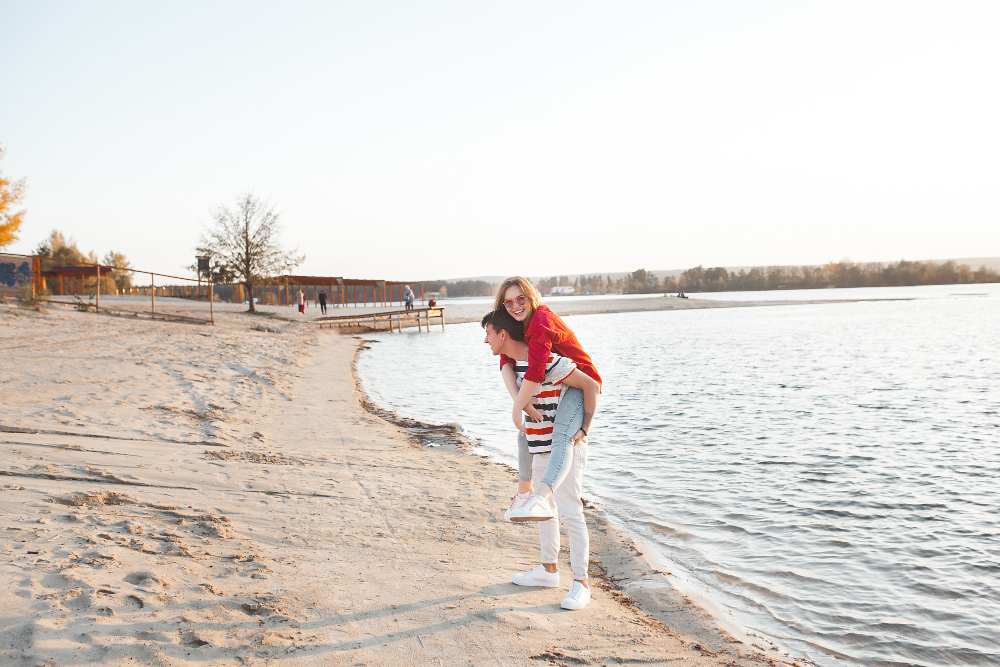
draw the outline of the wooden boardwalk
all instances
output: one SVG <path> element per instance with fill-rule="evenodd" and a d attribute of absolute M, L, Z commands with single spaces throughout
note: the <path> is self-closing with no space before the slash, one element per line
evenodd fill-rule
<path fill-rule="evenodd" d="M 378 331 L 402 331 L 402 327 L 411 327 L 416 326 L 420 331 L 425 325 L 429 331 L 432 319 L 438 319 L 443 330 L 445 322 L 443 306 L 415 308 L 408 310 L 386 311 L 373 313 L 349 315 L 320 317 L 315 320 L 321 328 L 328 327 L 340 327 L 357 328 Z"/>

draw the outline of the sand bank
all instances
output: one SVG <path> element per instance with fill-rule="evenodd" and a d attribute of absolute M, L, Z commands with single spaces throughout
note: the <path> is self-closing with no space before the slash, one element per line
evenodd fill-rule
<path fill-rule="evenodd" d="M 541 664 L 757 664 L 790 657 L 734 641 L 641 559 L 633 545 L 592 510 L 594 601 L 579 613 L 559 610 L 563 589 L 523 589 L 509 583 L 510 573 L 533 567 L 538 556 L 535 529 L 501 522 L 514 477 L 508 469 L 450 446 L 427 448 L 410 431 L 364 409 L 350 366 L 361 339 L 218 306 L 216 327 L 125 319 L 55 308 L 39 314 L 0 304 L 0 589 L 5 607 L 0 618 L 0 663 L 16 665 L 185 664 L 510 665 Z M 563 583 L 571 582 L 564 562 Z"/>

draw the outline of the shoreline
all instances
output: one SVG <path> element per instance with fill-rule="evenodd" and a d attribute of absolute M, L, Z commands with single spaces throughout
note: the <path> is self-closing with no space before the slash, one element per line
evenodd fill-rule
<path fill-rule="evenodd" d="M 640 621 L 671 635 L 682 638 L 704 656 L 719 657 L 726 656 L 735 644 L 742 644 L 749 652 L 741 656 L 737 653 L 729 658 L 751 658 L 764 664 L 817 665 L 806 657 L 795 657 L 772 641 L 754 633 L 725 617 L 724 610 L 712 597 L 672 571 L 683 568 L 656 551 L 653 543 L 644 540 L 619 519 L 602 509 L 603 500 L 595 501 L 584 498 L 584 510 L 591 536 L 590 577 L 592 585 L 610 595 L 615 602 L 639 615 Z M 516 469 L 493 455 L 475 453 L 472 448 L 484 446 L 478 440 L 467 436 L 450 424 L 436 424 L 409 417 L 402 417 L 390 409 L 378 405 L 364 390 L 356 367 L 360 354 L 381 341 L 352 335 L 359 340 L 351 365 L 360 401 L 365 410 L 405 431 L 421 447 L 450 447 L 469 456 L 479 457 L 500 468 L 504 474 L 516 473 Z M 560 551 L 560 560 L 565 560 L 565 545 Z"/>
<path fill-rule="evenodd" d="M 607 587 L 596 585 L 592 604 L 577 613 L 558 609 L 563 589 L 524 589 L 509 583 L 510 573 L 533 567 L 538 555 L 535 531 L 498 521 L 512 483 L 506 467 L 450 446 L 417 446 L 412 432 L 367 411 L 351 365 L 364 340 L 273 318 L 266 328 L 237 308 L 216 307 L 216 327 L 133 320 L 59 309 L 38 313 L 0 304 L 0 342 L 8 352 L 0 362 L 0 444 L 5 452 L 0 494 L 0 583 L 8 592 L 6 617 L 0 621 L 0 661 L 16 665 L 54 664 L 95 665 L 136 661 L 161 665 L 368 664 L 526 664 L 533 659 L 555 664 L 583 664 L 680 662 L 692 665 L 785 664 L 784 655 L 731 641 L 694 605 L 636 557 L 640 550 L 590 508 L 592 555 Z M 644 577 L 664 584 L 652 594 L 667 611 L 647 613 L 626 583 Z M 431 428 L 423 436 L 447 441 L 453 434 Z"/>

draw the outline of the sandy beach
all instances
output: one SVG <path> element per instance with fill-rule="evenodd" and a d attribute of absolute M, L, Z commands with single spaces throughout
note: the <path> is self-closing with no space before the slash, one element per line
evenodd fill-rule
<path fill-rule="evenodd" d="M 200 664 L 417 665 L 792 664 L 796 660 L 759 639 L 727 635 L 714 618 L 674 588 L 669 573 L 654 571 L 628 537 L 607 523 L 599 508 L 591 507 L 593 603 L 579 612 L 561 611 L 559 601 L 571 582 L 564 548 L 560 589 L 520 588 L 509 577 L 537 564 L 536 529 L 501 521 L 516 475 L 506 467 L 465 451 L 445 429 L 397 422 L 363 400 L 351 368 L 364 338 L 273 317 L 246 315 L 241 306 L 217 306 L 215 327 L 121 318 L 51 306 L 43 313 L 0 304 L 0 437 L 4 454 L 0 478 L 0 582 L 5 610 L 0 617 L 0 663 L 15 665 Z M 482 305 L 449 307 L 448 322 L 478 320 Z M 564 307 L 556 312 L 602 312 L 598 301 Z M 719 307 L 718 303 L 667 299 L 678 307 Z M 663 306 L 644 299 L 635 309 Z M 443 446 L 425 447 L 428 438 L 437 438 Z"/>

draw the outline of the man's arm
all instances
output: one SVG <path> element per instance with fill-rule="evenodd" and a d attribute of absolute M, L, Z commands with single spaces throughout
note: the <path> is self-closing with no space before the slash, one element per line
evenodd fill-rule
<path fill-rule="evenodd" d="M 516 380 L 516 373 L 513 364 L 506 364 L 502 366 L 501 371 L 503 381 L 512 399 L 516 399 L 519 389 Z"/>

